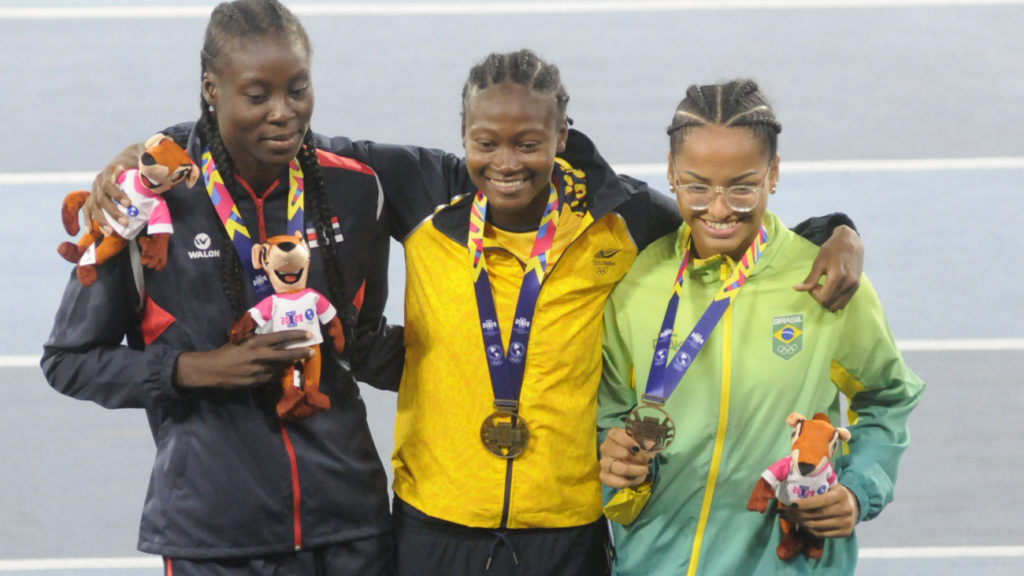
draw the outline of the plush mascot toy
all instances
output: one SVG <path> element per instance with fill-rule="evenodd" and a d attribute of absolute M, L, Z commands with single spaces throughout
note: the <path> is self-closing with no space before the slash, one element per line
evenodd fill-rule
<path fill-rule="evenodd" d="M 306 286 L 310 259 L 310 248 L 299 232 L 292 236 L 285 235 L 269 237 L 265 243 L 254 245 L 252 255 L 254 268 L 265 270 L 275 291 L 241 317 L 231 328 L 229 338 L 232 343 L 239 343 L 251 334 L 294 329 L 307 329 L 312 335 L 310 340 L 293 344 L 293 348 L 311 346 L 315 352 L 311 358 L 296 363 L 292 370 L 287 370 L 282 378 L 283 395 L 276 405 L 277 415 L 284 420 L 299 420 L 330 408 L 330 398 L 319 391 L 321 364 L 320 344 L 323 340 L 319 324 L 325 324 L 335 350 L 340 354 L 344 350 L 345 340 L 342 325 L 333 306 L 323 295 Z"/>
<path fill-rule="evenodd" d="M 816 495 L 824 494 L 836 484 L 837 478 L 830 460 L 840 441 L 848 441 L 851 433 L 846 429 L 833 427 L 827 415 L 818 412 L 811 421 L 797 413 L 791 413 L 787 419 L 787 425 L 793 428 L 790 455 L 779 460 L 763 472 L 748 501 L 747 509 L 764 513 L 769 499 L 777 498 L 779 508 L 792 505 L 794 501 Z M 802 551 L 811 558 L 821 558 L 824 541 L 789 521 L 781 513 L 779 519 L 783 537 L 776 551 L 780 559 L 787 560 Z"/>
<path fill-rule="evenodd" d="M 145 143 L 145 151 L 140 155 L 138 169 L 130 169 L 123 172 L 116 182 L 131 202 L 129 207 L 117 206 L 129 218 L 126 227 L 111 219 L 107 219 L 114 232 L 109 236 L 104 237 L 97 222 L 92 221 L 90 231 L 83 235 L 77 243 L 63 242 L 58 246 L 58 253 L 67 260 L 77 264 L 76 275 L 83 285 L 90 286 L 97 278 L 96 267 L 118 253 L 146 227 L 148 236 L 139 237 L 141 252 L 140 261 L 142 265 L 159 271 L 166 263 L 169 236 L 173 231 L 170 214 L 165 201 L 160 195 L 184 180 L 191 187 L 199 177 L 199 170 L 187 153 L 170 138 L 158 133 Z M 62 207 L 62 220 L 65 230 L 74 237 L 79 231 L 79 212 L 89 195 L 88 191 L 75 191 L 65 197 Z"/>

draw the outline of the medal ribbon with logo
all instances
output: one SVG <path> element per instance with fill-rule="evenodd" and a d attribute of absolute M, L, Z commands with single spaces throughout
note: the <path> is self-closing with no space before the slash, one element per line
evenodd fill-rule
<path fill-rule="evenodd" d="M 252 249 L 254 242 L 216 166 L 209 149 L 205 148 L 201 158 L 202 172 L 210 199 L 239 257 L 258 300 L 273 294 L 273 288 L 264 271 L 254 269 L 252 262 Z M 304 233 L 304 184 L 303 173 L 296 158 L 289 162 L 289 187 L 287 208 L 288 234 L 293 235 L 297 232 Z"/>
<path fill-rule="evenodd" d="M 481 428 L 481 438 L 486 448 L 497 456 L 510 459 L 520 455 L 527 445 L 529 432 L 526 423 L 518 414 L 518 406 L 531 327 L 538 297 L 553 244 L 559 216 L 559 202 L 556 189 L 551 185 L 548 202 L 540 222 L 519 292 L 507 355 L 503 344 L 483 250 L 487 200 L 481 190 L 477 192 L 471 208 L 468 249 L 472 267 L 476 299 L 496 411 L 485 420 Z"/>
<path fill-rule="evenodd" d="M 689 226 L 685 229 L 683 237 L 684 255 L 672 291 L 655 347 L 647 383 L 643 397 L 644 404 L 633 410 L 627 419 L 626 430 L 647 451 L 661 451 L 668 447 L 674 436 L 674 423 L 661 407 L 679 384 L 737 294 L 766 248 L 768 239 L 766 230 L 762 224 L 757 235 L 720 289 L 670 361 L 668 356 L 686 269 L 690 258 L 691 239 Z"/>

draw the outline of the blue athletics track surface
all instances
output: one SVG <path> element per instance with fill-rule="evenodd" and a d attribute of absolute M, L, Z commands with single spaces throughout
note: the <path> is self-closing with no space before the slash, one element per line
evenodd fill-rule
<path fill-rule="evenodd" d="M 929 385 L 925 399 L 911 419 L 913 442 L 903 461 L 896 500 L 880 517 L 857 528 L 863 550 L 859 573 L 889 575 L 1024 574 L 1024 501 L 1020 414 L 1024 411 L 1024 297 L 1020 243 L 1024 223 L 1024 1 L 663 0 L 659 1 L 293 3 L 313 39 L 317 104 L 313 125 L 318 132 L 459 150 L 459 93 L 469 67 L 489 52 L 531 47 L 560 66 L 572 98 L 569 114 L 618 168 L 665 188 L 666 138 L 663 131 L 687 85 L 744 76 L 756 78 L 772 98 L 783 125 L 781 183 L 769 206 L 791 224 L 811 215 L 844 210 L 858 223 L 866 248 L 866 265 L 909 363 Z M 63 234 L 57 213 L 64 193 L 84 187 L 115 152 L 171 123 L 198 116 L 199 50 L 210 4 L 185 0 L 170 8 L 130 0 L 0 2 L 0 241 L 5 272 L 0 339 L 0 574 L 157 576 L 159 561 L 135 552 L 136 531 L 154 447 L 141 411 L 111 411 L 60 396 L 46 385 L 37 361 L 70 268 L 54 251 Z M 371 423 L 382 459 L 390 455 L 395 396 L 367 389 Z M 390 318 L 400 323 L 403 287 L 401 251 L 392 255 Z"/>

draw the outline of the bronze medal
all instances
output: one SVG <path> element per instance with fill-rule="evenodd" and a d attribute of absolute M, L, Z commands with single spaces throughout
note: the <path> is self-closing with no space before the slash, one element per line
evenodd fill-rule
<path fill-rule="evenodd" d="M 529 440 L 529 430 L 526 421 L 519 415 L 510 411 L 498 409 L 484 420 L 480 430 L 481 439 L 486 449 L 496 456 L 507 459 L 514 459 L 525 451 Z"/>
<path fill-rule="evenodd" d="M 645 403 L 638 406 L 631 411 L 626 420 L 625 427 L 627 434 L 637 442 L 641 448 L 649 452 L 660 452 L 668 448 L 674 439 L 675 427 L 673 420 L 660 406 L 650 403 Z"/>

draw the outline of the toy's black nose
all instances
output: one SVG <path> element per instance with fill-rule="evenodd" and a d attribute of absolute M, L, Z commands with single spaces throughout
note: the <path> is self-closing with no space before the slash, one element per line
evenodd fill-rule
<path fill-rule="evenodd" d="M 805 463 L 799 463 L 798 466 L 801 475 L 806 476 L 812 473 L 815 468 L 813 464 Z"/>
<path fill-rule="evenodd" d="M 297 247 L 297 244 L 293 242 L 283 242 L 276 245 L 278 249 L 284 252 L 289 252 L 293 250 Z"/>
<path fill-rule="evenodd" d="M 140 158 L 141 163 L 146 166 L 151 166 L 156 164 L 156 161 L 152 155 L 148 152 L 144 152 Z"/>

